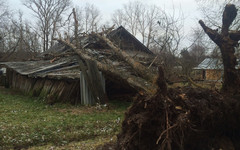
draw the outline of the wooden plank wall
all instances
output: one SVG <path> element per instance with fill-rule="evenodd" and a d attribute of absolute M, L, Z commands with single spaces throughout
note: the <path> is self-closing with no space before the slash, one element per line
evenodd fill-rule
<path fill-rule="evenodd" d="M 206 70 L 206 80 L 211 81 L 213 81 L 222 80 L 223 72 L 222 70 Z"/>
<path fill-rule="evenodd" d="M 51 104 L 58 102 L 61 102 L 75 104 L 79 104 L 81 103 L 80 99 L 80 84 L 79 80 L 70 80 L 72 81 L 64 80 L 58 80 L 43 78 L 30 78 L 26 76 L 21 75 L 10 69 L 8 69 L 7 74 L 7 87 L 15 89 L 18 89 L 24 92 L 25 94 L 33 96 L 39 97 L 48 103 Z"/>
<path fill-rule="evenodd" d="M 0 75 L 0 86 L 5 86 L 6 82 L 6 76 L 4 75 Z"/>
<path fill-rule="evenodd" d="M 51 104 L 58 102 L 87 105 L 93 105 L 100 101 L 94 97 L 92 92 L 89 87 L 88 83 L 85 78 L 84 74 L 81 71 L 80 76 L 80 80 L 74 80 L 70 81 L 66 80 L 59 80 L 43 78 L 31 78 L 27 76 L 21 75 L 17 73 L 11 69 L 8 69 L 7 74 L 7 80 L 9 87 L 14 89 L 18 89 L 22 91 L 26 94 L 37 97 L 39 97 L 48 103 Z M 102 73 L 98 71 L 97 73 L 90 69 L 86 71 L 92 81 L 94 86 L 98 88 L 96 89 L 102 88 L 104 93 L 98 94 L 100 96 L 106 93 L 105 86 L 105 79 Z M 95 74 L 99 74 L 100 78 L 100 82 L 99 80 L 99 76 L 97 79 Z M 103 91 L 101 90 L 100 90 L 96 92 L 98 92 Z"/>

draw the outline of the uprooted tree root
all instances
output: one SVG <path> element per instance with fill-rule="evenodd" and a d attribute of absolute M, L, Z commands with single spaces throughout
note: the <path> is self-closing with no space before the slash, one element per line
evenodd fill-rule
<path fill-rule="evenodd" d="M 140 150 L 171 149 L 176 150 L 181 149 L 185 150 L 190 149 L 198 150 L 217 148 L 223 148 L 227 146 L 227 149 L 240 149 L 238 142 L 240 138 L 240 107 L 239 102 L 235 99 L 227 98 L 216 92 L 205 89 L 183 88 L 177 89 L 169 89 L 165 96 L 161 93 L 157 93 L 153 97 L 149 98 L 141 96 L 138 97 L 125 115 L 125 119 L 122 125 L 122 132 L 118 135 L 118 139 L 116 149 L 123 150 L 123 149 L 130 150 Z"/>
<path fill-rule="evenodd" d="M 159 68 L 159 76 L 157 80 L 158 90 L 154 96 L 148 97 L 140 94 L 134 101 L 132 105 L 125 114 L 125 119 L 122 124 L 122 130 L 118 137 L 117 142 L 105 145 L 102 149 L 109 149 L 109 147 L 119 150 L 219 150 L 217 149 L 229 150 L 240 149 L 240 101 L 236 98 L 230 98 L 216 91 L 209 90 L 207 89 L 186 87 L 182 88 L 168 89 L 164 80 L 164 75 L 161 68 Z"/>

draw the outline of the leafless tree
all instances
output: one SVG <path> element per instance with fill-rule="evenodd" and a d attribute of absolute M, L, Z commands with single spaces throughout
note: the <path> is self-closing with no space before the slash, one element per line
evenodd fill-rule
<path fill-rule="evenodd" d="M 37 36 L 37 33 L 30 29 L 29 22 L 23 21 L 23 14 L 20 10 L 17 17 L 17 15 L 16 15 L 6 24 L 2 29 L 3 38 L 2 38 L 0 47 L 2 54 L 1 61 L 10 61 L 25 60 L 32 57 L 35 54 L 40 50 L 39 41 L 39 36 Z"/>
<path fill-rule="evenodd" d="M 203 30 L 199 28 L 195 28 L 194 30 L 193 28 L 193 32 L 190 39 L 192 43 L 191 44 L 187 49 L 189 52 L 190 56 L 194 58 L 194 65 L 197 65 L 206 58 L 207 51 L 209 51 L 213 46 L 212 47 L 213 42 L 209 42 L 209 40 L 207 36 L 205 34 Z"/>
<path fill-rule="evenodd" d="M 76 7 L 75 12 L 77 18 L 78 24 L 78 33 L 83 33 L 88 34 L 94 32 L 98 32 L 99 29 L 101 25 L 101 17 L 100 10 L 92 4 L 86 4 L 85 6 L 81 7 Z M 72 12 L 68 17 L 64 24 L 67 24 L 66 27 L 65 31 L 67 31 L 67 34 L 71 36 L 72 34 L 73 36 L 76 28 L 75 25 L 75 20 L 71 17 L 74 13 Z"/>
<path fill-rule="evenodd" d="M 7 1 L 1 0 L 0 1 L 0 27 L 4 27 L 3 26 L 8 19 L 9 19 L 10 11 L 7 3 L 5 2 Z"/>
<path fill-rule="evenodd" d="M 69 0 L 24 0 L 23 3 L 26 7 L 33 11 L 34 15 L 37 19 L 37 26 L 39 26 L 43 36 L 42 35 L 43 43 L 43 51 L 45 51 L 48 49 L 50 42 L 50 38 L 53 38 L 57 29 L 57 24 L 60 20 L 62 15 L 69 7 L 71 3 L 71 1 Z"/>
<path fill-rule="evenodd" d="M 122 9 L 118 9 L 113 13 L 112 17 L 112 21 L 114 25 L 115 24 L 118 26 L 124 26 L 125 28 L 126 24 L 125 17 L 124 13 Z"/>
<path fill-rule="evenodd" d="M 80 25 L 79 30 L 81 29 L 86 33 L 97 32 L 98 30 L 99 25 L 100 27 L 99 23 L 101 19 L 101 17 L 100 10 L 92 4 L 86 4 L 85 6 L 77 10 L 78 14 L 77 17 L 78 15 L 79 25 Z"/>
<path fill-rule="evenodd" d="M 10 52 L 12 51 L 17 52 L 15 51 L 22 52 L 36 52 L 38 51 L 40 47 L 38 46 L 39 42 L 39 40 L 37 34 L 33 31 L 31 29 L 28 22 L 24 22 L 22 16 L 23 18 L 23 14 L 20 10 L 18 14 L 18 19 L 12 19 L 11 22 L 8 26 L 5 26 L 6 33 L 4 34 L 8 35 L 8 38 L 6 38 L 5 37 L 4 42 L 9 44 L 6 50 Z"/>
<path fill-rule="evenodd" d="M 221 22 L 220 18 L 222 17 L 222 14 L 225 6 L 230 3 L 235 5 L 238 9 L 238 13 L 239 15 L 239 0 L 202 0 L 195 0 L 197 1 L 199 10 L 200 10 L 204 20 L 206 20 L 208 26 L 216 29 L 221 30 L 222 27 L 220 26 Z M 230 30 L 239 30 L 240 28 L 240 16 L 238 15 L 237 15 L 235 20 L 233 22 L 230 27 Z"/>
<path fill-rule="evenodd" d="M 157 22 L 160 18 L 161 12 L 160 8 L 154 5 L 150 6 L 144 4 L 138 1 L 133 1 L 135 2 L 130 2 L 124 5 L 122 9 L 120 9 L 116 10 L 112 16 L 112 22 L 118 26 L 122 25 L 123 26 L 127 29 L 135 36 L 139 34 L 141 35 L 142 43 L 149 47 L 151 43 L 151 39 L 155 36 L 157 24 Z"/>
<path fill-rule="evenodd" d="M 198 4 L 199 10 L 200 10 L 204 20 L 205 20 L 207 26 L 213 28 L 214 28 L 220 31 L 223 28 L 219 25 L 221 24 L 221 19 L 223 11 L 225 6 L 230 3 L 235 5 L 237 9 L 238 13 L 238 14 L 233 22 L 229 28 L 231 30 L 239 30 L 240 28 L 240 4 L 239 6 L 240 2 L 239 0 L 217 0 L 219 1 L 213 0 L 196 0 Z M 221 53 L 219 48 L 215 45 L 215 43 L 210 40 L 209 40 L 205 42 L 210 44 L 209 48 L 211 48 L 213 55 L 216 56 Z M 237 56 L 240 56 L 240 49 L 238 46 L 236 49 Z"/>
<path fill-rule="evenodd" d="M 182 72 L 184 76 L 189 77 L 190 77 L 190 72 L 191 74 L 192 68 L 196 65 L 192 62 L 194 62 L 194 58 L 190 55 L 189 51 L 185 49 L 183 49 L 180 54 L 181 54 L 180 62 L 182 67 Z"/>
<path fill-rule="evenodd" d="M 235 53 L 236 48 L 239 44 L 238 43 L 240 39 L 240 31 L 238 30 L 230 31 L 230 27 L 237 15 L 237 10 L 234 4 L 227 4 L 224 9 L 222 17 L 222 21 L 221 32 L 218 32 L 218 30 L 214 30 L 205 25 L 205 24 L 201 19 L 199 22 L 201 26 L 205 32 L 214 43 L 219 47 L 221 51 L 224 68 L 223 90 L 225 92 L 227 92 L 233 94 L 239 94 L 240 92 L 239 90 L 240 86 L 240 80 L 239 71 L 235 68 L 237 64 L 237 61 Z"/>
<path fill-rule="evenodd" d="M 194 61 L 193 62 L 194 65 L 197 65 L 203 61 L 206 57 L 206 51 L 205 47 L 202 47 L 204 46 L 197 44 L 195 44 L 190 48 L 189 53 L 191 57 L 192 57 Z"/>
<path fill-rule="evenodd" d="M 6 1 L 2 0 L 0 0 L 0 44 L 1 46 L 0 51 L 4 51 L 5 44 L 3 39 L 4 39 L 6 35 L 5 32 L 4 27 L 8 25 L 6 24 L 8 24 L 10 19 L 9 20 L 10 16 L 10 11 L 8 7 L 8 3 L 7 5 Z"/>
<path fill-rule="evenodd" d="M 125 16 L 124 20 L 128 23 L 126 24 L 128 29 L 130 29 L 131 32 L 135 37 L 137 33 L 138 23 L 138 13 L 140 13 L 139 8 L 141 6 L 139 2 L 135 1 L 136 2 L 129 2 L 129 3 L 124 5 L 123 8 Z"/>

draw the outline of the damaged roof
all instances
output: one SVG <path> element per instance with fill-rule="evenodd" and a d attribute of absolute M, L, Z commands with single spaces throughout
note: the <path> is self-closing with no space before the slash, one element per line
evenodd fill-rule
<path fill-rule="evenodd" d="M 193 69 L 200 70 L 208 70 L 208 69 L 210 70 L 215 69 L 213 70 L 218 69 L 222 70 L 223 69 L 223 65 L 221 61 L 219 59 L 215 58 L 205 58 L 198 66 Z"/>
<path fill-rule="evenodd" d="M 128 50 L 129 46 L 130 47 L 129 45 L 133 45 L 132 46 L 131 50 L 135 49 L 135 50 L 144 52 L 149 54 L 153 54 L 153 52 L 151 51 L 142 43 L 134 36 L 129 32 L 122 26 L 121 26 L 115 30 L 113 30 L 113 31 L 109 33 L 107 37 L 112 41 L 116 43 L 118 43 L 118 45 L 121 49 Z M 127 46 L 122 43 L 126 43 L 128 44 Z"/>
<path fill-rule="evenodd" d="M 110 40 L 120 48 L 128 52 L 130 51 L 141 52 L 142 52 L 149 55 L 153 55 L 155 54 L 151 51 L 134 36 L 129 32 L 122 26 L 121 26 L 116 29 L 108 33 L 107 36 Z M 82 48 L 95 48 L 100 49 L 98 48 L 106 49 L 106 48 L 110 49 L 106 43 L 93 34 L 89 35 L 84 35 L 80 37 L 79 36 L 79 41 Z M 61 43 L 57 43 L 48 50 L 42 54 L 52 53 L 56 53 L 56 52 L 60 53 L 65 51 L 66 49 L 65 45 L 64 45 Z M 74 38 L 70 38 L 69 40 L 72 44 L 74 42 Z"/>
<path fill-rule="evenodd" d="M 55 79 L 79 79 L 80 76 L 79 59 L 78 55 L 69 47 L 60 43 L 58 43 L 45 52 L 34 61 L 18 62 L 6 62 L 0 63 L 0 65 L 4 65 L 9 68 L 14 70 L 21 75 L 25 75 L 29 77 L 37 78 L 38 77 L 43 78 L 45 77 Z M 141 87 L 140 83 L 146 83 L 143 79 L 139 77 L 139 76 L 130 65 L 116 55 L 112 49 L 103 41 L 102 41 L 92 34 L 88 36 L 84 36 L 80 38 L 81 45 L 83 45 L 83 49 L 79 50 L 90 58 L 97 61 L 103 63 L 101 64 L 109 65 L 118 71 L 122 76 L 120 77 L 128 80 L 129 77 L 135 79 L 139 81 L 139 87 Z M 141 48 L 132 50 L 130 53 L 134 55 L 134 59 L 144 65 L 149 66 L 153 60 L 154 54 L 153 56 L 145 46 L 145 48 L 140 44 L 138 43 Z M 122 27 L 114 31 L 110 37 L 114 37 L 118 32 L 123 31 L 125 32 Z M 139 52 L 143 53 L 145 57 L 138 57 Z M 105 74 L 105 76 L 109 76 L 109 74 Z M 132 40 L 137 43 L 135 39 Z"/>

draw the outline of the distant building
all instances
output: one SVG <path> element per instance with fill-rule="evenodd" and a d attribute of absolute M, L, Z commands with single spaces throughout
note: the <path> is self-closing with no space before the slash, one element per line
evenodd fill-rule
<path fill-rule="evenodd" d="M 196 79 L 210 81 L 222 81 L 223 75 L 223 71 L 224 69 L 223 64 L 221 60 L 216 58 L 207 58 L 203 60 L 197 67 L 193 68 L 195 76 Z M 240 68 L 240 64 L 238 64 L 236 67 L 236 69 L 238 69 Z M 239 60 L 237 60 L 238 62 L 239 63 Z"/>
<path fill-rule="evenodd" d="M 215 58 L 207 58 L 203 60 L 197 67 L 193 68 L 195 74 L 195 78 L 200 80 L 215 81 L 221 81 L 223 76 L 223 65 L 221 61 L 219 59 Z"/>

